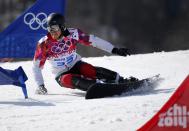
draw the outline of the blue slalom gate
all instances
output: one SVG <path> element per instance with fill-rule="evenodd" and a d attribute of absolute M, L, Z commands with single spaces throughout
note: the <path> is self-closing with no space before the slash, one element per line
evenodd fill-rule
<path fill-rule="evenodd" d="M 22 67 L 21 66 L 16 69 L 14 70 L 5 69 L 1 67 L 0 68 L 0 85 L 14 85 L 20 87 L 21 87 L 23 93 L 26 100 L 28 97 L 28 95 L 26 86 L 25 81 L 29 80 L 28 79 L 28 78 L 24 71 Z"/>

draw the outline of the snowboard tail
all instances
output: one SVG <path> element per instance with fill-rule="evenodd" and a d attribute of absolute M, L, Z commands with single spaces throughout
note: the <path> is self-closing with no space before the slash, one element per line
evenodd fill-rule
<path fill-rule="evenodd" d="M 150 85 L 154 83 L 159 77 L 159 75 L 158 75 L 148 78 L 140 80 L 136 82 L 120 83 L 121 84 L 109 83 L 97 83 L 88 88 L 85 98 L 86 99 L 92 99 L 99 98 L 110 97 L 116 95 L 121 95 L 123 93 L 129 92 L 137 89 L 141 87 L 145 87 Z"/>

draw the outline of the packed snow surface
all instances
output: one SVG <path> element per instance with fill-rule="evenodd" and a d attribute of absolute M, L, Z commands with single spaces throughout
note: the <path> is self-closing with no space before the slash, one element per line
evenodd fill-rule
<path fill-rule="evenodd" d="M 20 87 L 9 85 L 3 85 L 0 89 L 0 131 L 98 131 L 135 131 L 149 120 L 164 104 L 170 97 L 186 77 L 189 73 L 189 50 L 184 51 L 164 52 L 160 52 L 145 54 L 132 55 L 127 57 L 115 56 L 110 56 L 87 58 L 83 58 L 83 60 L 96 66 L 104 67 L 116 71 L 121 75 L 125 77 L 133 76 L 140 79 L 152 76 L 160 73 L 161 80 L 155 88 L 128 93 L 121 96 L 89 100 L 85 100 L 85 92 L 76 89 L 74 90 L 60 87 L 56 82 L 53 75 L 51 73 L 50 66 L 47 62 L 43 71 L 46 87 L 48 90 L 48 95 L 37 95 L 34 93 L 36 88 L 36 83 L 35 83 L 32 71 L 32 61 L 4 63 L 0 63 L 0 66 L 4 68 L 13 70 L 21 66 L 22 66 L 29 79 L 26 83 L 28 91 L 29 99 L 24 99 L 22 92 Z"/>

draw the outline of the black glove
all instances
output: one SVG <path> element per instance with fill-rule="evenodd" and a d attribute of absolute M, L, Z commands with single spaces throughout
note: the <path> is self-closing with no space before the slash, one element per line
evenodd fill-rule
<path fill-rule="evenodd" d="M 120 55 L 121 56 L 125 56 L 130 55 L 129 49 L 125 48 L 113 48 L 112 50 L 112 54 Z"/>

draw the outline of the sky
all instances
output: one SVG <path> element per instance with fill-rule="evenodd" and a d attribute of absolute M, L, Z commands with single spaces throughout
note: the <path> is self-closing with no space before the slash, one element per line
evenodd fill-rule
<path fill-rule="evenodd" d="M 139 54 L 126 57 L 116 56 L 93 57 L 83 58 L 83 60 L 96 66 L 104 67 L 116 71 L 121 75 L 125 77 L 133 76 L 142 79 L 158 74 L 160 74 L 160 80 L 157 86 L 153 88 L 146 88 L 123 94 L 124 95 L 99 99 L 85 100 L 85 92 L 77 90 L 78 89 L 73 90 L 61 87 L 56 83 L 50 69 L 50 66 L 47 62 L 43 71 L 46 88 L 48 89 L 48 95 L 37 95 L 34 93 L 37 86 L 34 79 L 32 71 L 32 61 L 4 63 L 0 63 L 0 66 L 6 69 L 10 69 L 14 70 L 20 66 L 22 66 L 29 79 L 26 83 L 28 91 L 29 98 L 25 100 L 20 87 L 9 85 L 1 85 L 0 92 L 0 131 L 40 131 L 44 130 L 49 131 L 94 131 L 98 130 L 101 131 L 134 131 L 139 128 L 149 120 L 154 115 L 158 112 L 165 103 L 179 86 L 189 73 L 189 50 L 182 50 L 184 51 L 164 52 L 157 52 L 146 54 Z"/>

